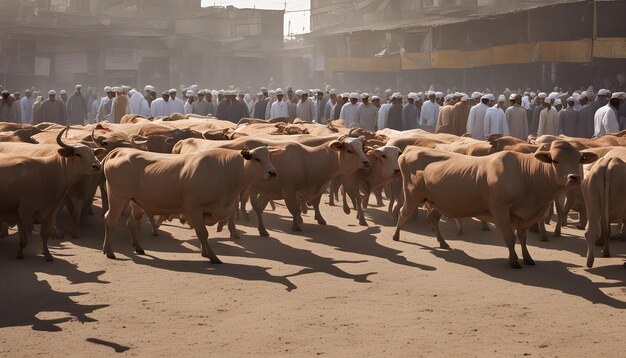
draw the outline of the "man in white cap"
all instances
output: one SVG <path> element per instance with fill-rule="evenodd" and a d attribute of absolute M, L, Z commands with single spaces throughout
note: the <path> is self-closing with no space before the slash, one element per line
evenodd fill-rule
<path fill-rule="evenodd" d="M 302 91 L 300 94 L 300 99 L 296 106 L 296 118 L 299 118 L 304 121 L 309 122 L 314 122 L 316 117 L 316 113 L 315 108 L 313 102 L 309 101 L 307 92 Z"/>
<path fill-rule="evenodd" d="M 316 95 L 313 104 L 315 108 L 315 117 L 314 121 L 317 123 L 326 123 L 323 121 L 325 105 L 324 96 L 324 92 L 320 91 L 316 91 Z"/>
<path fill-rule="evenodd" d="M 420 124 L 424 130 L 434 133 L 439 113 L 440 108 L 441 106 L 436 101 L 436 96 L 437 94 L 433 91 L 428 91 L 427 94 L 428 100 L 422 106 L 420 117 Z"/>
<path fill-rule="evenodd" d="M 20 99 L 21 112 L 21 123 L 26 124 L 32 124 L 33 120 L 33 114 L 32 109 L 35 99 L 32 95 L 31 89 L 25 89 L 25 96 Z"/>
<path fill-rule="evenodd" d="M 535 102 L 535 107 L 533 113 L 530 129 L 529 127 L 531 134 L 536 134 L 538 130 L 540 115 L 544 108 L 544 103 L 547 97 L 548 97 L 546 93 L 544 92 L 540 92 L 537 96 Z"/>
<path fill-rule="evenodd" d="M 193 112 L 193 104 L 195 101 L 195 92 L 189 89 L 186 93 L 186 100 L 184 106 L 184 113 L 185 115 L 190 114 Z"/>
<path fill-rule="evenodd" d="M 134 89 L 129 91 L 129 113 L 143 116 L 147 118 L 150 116 L 150 109 L 147 101 L 141 93 Z"/>
<path fill-rule="evenodd" d="M 444 93 L 439 91 L 435 93 L 436 101 L 440 106 L 443 106 L 443 103 L 445 99 Z"/>
<path fill-rule="evenodd" d="M 63 104 L 67 106 L 68 97 L 67 95 L 67 91 L 65 90 L 60 90 L 59 95 L 60 95 L 60 99 Z"/>
<path fill-rule="evenodd" d="M 334 107 L 332 115 L 332 120 L 335 120 L 340 118 L 341 110 L 343 106 L 349 102 L 349 97 L 350 93 L 345 92 L 338 96 L 336 105 Z"/>
<path fill-rule="evenodd" d="M 110 115 L 111 111 L 112 101 L 115 95 L 112 88 L 109 86 L 105 86 L 104 89 L 105 96 L 101 98 L 98 107 L 96 118 L 96 122 L 100 122 L 105 120 Z"/>
<path fill-rule="evenodd" d="M 179 98 L 177 98 L 177 90 L 173 88 L 168 91 L 170 98 L 167 104 L 168 111 L 168 115 L 170 115 L 174 113 L 184 113 L 184 102 Z"/>
<path fill-rule="evenodd" d="M 594 136 L 599 137 L 609 134 L 618 133 L 620 130 L 618 118 L 618 112 L 626 96 L 625 92 L 616 92 L 611 95 L 610 101 L 607 104 L 596 111 L 594 118 Z"/>
<path fill-rule="evenodd" d="M 129 99 L 124 90 L 123 85 L 115 88 L 116 95 L 112 102 L 110 118 L 108 119 L 113 123 L 120 123 L 122 117 L 129 113 Z"/>
<path fill-rule="evenodd" d="M 271 110 L 270 114 L 269 119 L 280 118 L 288 118 L 289 116 L 288 107 L 286 101 L 284 101 L 284 94 L 282 89 L 278 88 L 275 93 L 277 100 L 271 104 Z"/>
<path fill-rule="evenodd" d="M 81 92 L 82 86 L 79 84 L 75 86 L 75 91 L 69 98 L 66 105 L 69 123 L 74 124 L 83 125 L 87 114 L 87 106 L 86 101 Z"/>
<path fill-rule="evenodd" d="M 471 106 L 472 107 L 481 103 L 481 101 L 482 93 L 476 91 L 472 93 L 471 98 L 472 99 Z"/>
<path fill-rule="evenodd" d="M 334 108 L 334 107 L 337 103 L 337 90 L 335 89 L 330 89 L 329 92 L 329 99 L 326 103 L 324 107 L 324 112 L 323 116 L 322 123 L 326 123 L 330 120 L 332 119 L 332 115 Z"/>
<path fill-rule="evenodd" d="M 559 126 L 558 121 L 558 113 L 554 107 L 553 103 L 555 99 L 553 95 L 545 98 L 543 105 L 544 109 L 540 113 L 539 122 L 537 132 L 537 136 L 546 135 L 558 135 L 558 130 Z"/>
<path fill-rule="evenodd" d="M 490 106 L 495 103 L 495 99 L 493 95 L 489 94 L 486 94 L 481 97 L 481 103 L 472 107 L 469 112 L 466 131 L 472 138 L 480 140 L 484 140 L 484 121 L 485 115 Z"/>
<path fill-rule="evenodd" d="M 39 111 L 38 118 L 34 119 L 35 124 L 43 122 L 51 122 L 63 125 L 67 125 L 67 118 L 66 107 L 60 100 L 56 99 L 56 93 L 53 89 L 48 92 L 48 98 L 43 102 Z"/>
<path fill-rule="evenodd" d="M 0 121 L 8 122 L 13 123 L 20 123 L 20 113 L 18 109 L 20 105 L 19 101 L 16 101 L 14 97 L 13 98 L 8 90 L 4 90 L 1 92 L 0 107 Z"/>
<path fill-rule="evenodd" d="M 468 118 L 470 109 L 471 108 L 469 104 L 470 98 L 466 94 L 462 94 L 459 100 L 454 106 L 452 112 L 452 121 L 450 124 L 450 133 L 459 136 L 461 136 L 466 133 L 467 123 Z"/>
<path fill-rule="evenodd" d="M 385 128 L 388 128 L 396 130 L 401 131 L 403 130 L 402 117 L 403 109 L 402 96 L 400 92 L 396 92 L 392 94 L 391 101 L 391 105 L 388 111 L 386 124 Z"/>
<path fill-rule="evenodd" d="M 346 103 L 341 109 L 339 118 L 344 120 L 344 126 L 349 129 L 356 121 L 356 111 L 358 107 L 358 99 L 359 95 L 355 92 L 351 92 L 349 96 L 349 103 Z"/>
<path fill-rule="evenodd" d="M 578 132 L 578 113 L 575 109 L 575 99 L 572 95 L 572 97 L 567 98 L 567 108 L 559 112 L 559 134 L 568 136 L 573 137 L 577 136 Z"/>
<path fill-rule="evenodd" d="M 277 101 L 277 99 L 276 90 L 270 90 L 268 93 L 269 96 L 265 113 L 265 119 L 267 120 L 271 119 L 271 112 L 272 104 Z M 285 98 L 284 97 L 284 93 L 282 89 L 281 88 L 281 92 L 283 92 L 283 99 L 285 103 L 290 102 Z M 289 106 L 287 105 L 288 116 L 289 114 Z"/>
<path fill-rule="evenodd" d="M 499 134 L 503 136 L 507 136 L 510 134 L 508 124 L 506 120 L 505 113 L 499 105 L 499 103 L 487 109 L 484 119 L 484 138 L 487 138 L 491 135 L 495 134 Z M 500 99 L 501 95 L 498 99 Z"/>
<path fill-rule="evenodd" d="M 191 113 L 194 114 L 203 116 L 207 116 L 209 112 L 208 103 L 205 98 L 207 92 L 203 89 L 202 89 L 198 92 L 197 97 L 197 101 L 192 102 L 192 109 Z"/>
<path fill-rule="evenodd" d="M 418 98 L 416 93 L 412 92 L 407 95 L 408 103 L 404 105 L 403 110 L 402 120 L 402 124 L 403 130 L 409 130 L 418 128 L 419 112 L 418 106 L 416 108 L 415 102 Z"/>
<path fill-rule="evenodd" d="M 391 98 L 393 93 L 392 89 L 388 89 L 390 88 L 386 89 L 384 93 L 385 93 L 385 103 L 391 104 L 391 102 L 392 98 Z"/>
<path fill-rule="evenodd" d="M 387 128 L 387 121 L 389 109 L 391 108 L 392 103 L 388 102 L 390 103 L 384 103 L 380 106 L 378 110 L 377 121 L 377 128 L 380 130 L 386 128 Z M 379 104 L 382 101 L 378 100 Z M 375 102 L 373 99 L 373 104 L 375 104 Z"/>
<path fill-rule="evenodd" d="M 155 117 L 168 116 L 168 108 L 167 103 L 170 99 L 168 90 L 161 93 L 161 98 L 158 98 L 153 101 L 150 107 L 150 116 Z"/>
<path fill-rule="evenodd" d="M 151 85 L 146 85 L 144 88 L 144 98 L 147 102 L 149 107 L 151 106 L 152 100 L 153 102 L 156 98 L 156 89 Z"/>
<path fill-rule="evenodd" d="M 509 128 L 510 135 L 519 139 L 527 140 L 529 133 L 528 128 L 527 111 L 522 106 L 522 96 L 518 94 L 511 94 L 509 100 L 510 100 L 510 104 L 505 113 L 506 120 Z"/>
<path fill-rule="evenodd" d="M 265 113 L 268 105 L 268 97 L 269 95 L 267 90 L 264 86 L 261 89 L 261 95 L 258 96 L 257 101 L 254 106 L 254 111 L 253 109 L 252 117 L 258 119 L 266 119 Z"/>
<path fill-rule="evenodd" d="M 500 94 L 498 97 L 497 107 L 502 110 L 503 114 L 504 113 L 507 107 L 506 103 L 506 99 L 505 95 Z"/>
<path fill-rule="evenodd" d="M 377 129 L 377 116 L 378 108 L 369 101 L 369 93 L 362 93 L 361 95 L 362 101 L 357 107 L 355 127 L 363 128 L 374 133 Z"/>

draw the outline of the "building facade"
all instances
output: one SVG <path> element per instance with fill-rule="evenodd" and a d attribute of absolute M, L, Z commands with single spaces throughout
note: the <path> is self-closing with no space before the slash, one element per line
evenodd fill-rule
<path fill-rule="evenodd" d="M 267 72 L 282 75 L 280 51 L 283 47 L 283 11 L 244 9 L 232 7 L 201 7 L 201 0 L 2 0 L 0 7 L 0 79 L 6 88 L 23 88 L 33 86 L 40 88 L 71 88 L 77 83 L 102 87 L 106 84 L 128 84 L 136 87 L 148 83 L 161 88 L 168 88 L 174 85 L 199 83 L 214 88 L 222 88 L 231 84 L 254 87 L 268 84 Z"/>
<path fill-rule="evenodd" d="M 434 87 L 464 90 L 475 88 L 502 89 L 506 86 L 518 86 L 524 88 L 551 87 L 556 85 L 576 87 L 590 85 L 624 89 L 624 71 L 626 67 L 626 24 L 623 20 L 626 9 L 626 1 L 556 0 L 532 1 L 522 0 L 374 0 L 355 1 L 311 0 L 311 33 L 306 36 L 313 48 L 311 56 L 316 81 L 330 82 L 339 86 L 373 90 L 376 85 L 401 89 Z"/>

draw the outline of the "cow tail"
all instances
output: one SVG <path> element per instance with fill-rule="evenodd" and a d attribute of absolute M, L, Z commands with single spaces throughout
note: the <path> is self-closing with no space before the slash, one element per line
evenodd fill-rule
<path fill-rule="evenodd" d="M 607 234 L 610 233 L 610 228 L 609 205 L 610 199 L 609 201 L 610 189 L 610 176 L 613 158 L 608 160 L 607 166 L 604 173 L 604 190 L 605 190 L 603 198 L 602 207 L 603 213 L 604 219 L 603 217 L 602 224 L 603 228 Z M 606 237 L 605 240 L 609 240 L 609 237 Z"/>

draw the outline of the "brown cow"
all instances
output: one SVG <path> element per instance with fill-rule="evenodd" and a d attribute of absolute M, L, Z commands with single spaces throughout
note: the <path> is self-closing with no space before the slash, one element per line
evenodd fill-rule
<path fill-rule="evenodd" d="M 176 155 L 145 152 L 133 149 L 120 148 L 110 153 L 103 162 L 103 169 L 105 174 L 109 209 L 105 215 L 105 236 L 102 251 L 110 258 L 116 258 L 110 244 L 110 238 L 119 218 L 128 202 L 132 200 L 136 205 L 133 209 L 141 208 L 150 213 L 157 215 L 184 214 L 194 228 L 202 246 L 201 254 L 209 258 L 212 263 L 222 263 L 208 245 L 208 233 L 205 225 L 213 225 L 223 220 L 230 218 L 235 209 L 239 194 L 255 182 L 276 177 L 276 172 L 270 160 L 270 152 L 265 146 L 257 149 L 236 151 L 224 149 L 215 149 L 197 153 Z M 138 254 L 145 253 L 138 241 L 138 225 L 136 221 L 142 217 L 135 212 L 133 216 L 136 220 L 127 221 L 133 240 L 133 245 Z"/>
<path fill-rule="evenodd" d="M 611 222 L 623 222 L 626 218 L 626 191 L 624 185 L 626 181 L 626 149 L 620 148 L 608 153 L 594 165 L 589 174 L 583 181 L 582 190 L 586 205 L 586 209 L 589 217 L 589 226 L 585 235 L 588 247 L 587 256 L 587 266 L 592 268 L 594 261 L 594 247 L 598 239 L 604 239 L 603 257 L 610 257 L 609 239 Z"/>
<path fill-rule="evenodd" d="M 80 144 L 68 145 L 61 140 L 64 130 L 57 135 L 57 154 L 45 157 L 30 157 L 6 154 L 0 155 L 0 212 L 0 222 L 17 223 L 20 235 L 20 246 L 17 257 L 23 259 L 23 251 L 31 237 L 34 224 L 41 224 L 41 230 L 40 234 L 43 242 L 43 253 L 47 261 L 52 261 L 52 256 L 49 251 L 47 244 L 48 239 L 54 234 L 55 228 L 56 215 L 70 187 L 85 176 L 99 172 L 101 167 L 92 149 Z"/>
<path fill-rule="evenodd" d="M 509 251 L 509 262 L 512 267 L 517 268 L 521 267 L 514 247 L 516 239 L 514 228 L 521 245 L 524 263 L 535 264 L 526 247 L 526 230 L 543 218 L 552 202 L 570 187 L 580 185 L 582 171 L 581 164 L 591 163 L 597 159 L 597 155 L 589 152 L 580 152 L 567 142 L 558 140 L 552 143 L 548 151 L 542 151 L 532 154 L 524 154 L 506 151 L 483 157 L 451 155 L 449 159 L 428 164 L 423 171 L 412 171 L 412 163 L 423 158 L 442 156 L 440 150 L 422 149 L 413 157 L 400 156 L 400 167 L 402 172 L 405 202 L 399 214 L 394 240 L 399 240 L 401 228 L 419 204 L 426 201 L 434 210 L 429 214 L 429 219 L 433 225 L 442 248 L 449 248 L 437 227 L 442 214 L 451 218 L 474 217 L 494 223 L 501 232 Z"/>

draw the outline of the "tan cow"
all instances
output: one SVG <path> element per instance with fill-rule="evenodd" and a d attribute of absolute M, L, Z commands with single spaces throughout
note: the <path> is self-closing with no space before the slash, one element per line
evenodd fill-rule
<path fill-rule="evenodd" d="M 597 155 L 590 152 L 580 152 L 567 142 L 558 140 L 552 143 L 549 150 L 530 154 L 524 154 L 506 151 L 483 157 L 477 157 L 449 154 L 450 158 L 427 165 L 423 171 L 412 171 L 412 162 L 443 155 L 440 151 L 429 149 L 420 149 L 415 157 L 400 156 L 400 164 L 403 180 L 405 202 L 400 212 L 393 240 L 399 240 L 401 228 L 419 204 L 425 202 L 434 209 L 428 217 L 435 229 L 441 248 L 449 248 L 437 227 L 442 214 L 452 218 L 475 217 L 495 224 L 500 231 L 509 251 L 509 262 L 512 267 L 517 268 L 521 267 L 514 247 L 516 239 L 515 229 L 522 248 L 524 263 L 534 264 L 526 246 L 526 230 L 544 217 L 552 202 L 569 188 L 580 184 L 582 171 L 581 164 L 591 163 L 597 159 Z"/>
<path fill-rule="evenodd" d="M 213 225 L 221 221 L 229 219 L 235 209 L 239 194 L 255 182 L 276 177 L 276 171 L 270 160 L 270 152 L 265 146 L 257 149 L 236 151 L 224 149 L 214 149 L 198 153 L 174 155 L 145 152 L 133 149 L 118 149 L 110 153 L 103 162 L 103 169 L 105 174 L 109 209 L 105 215 L 105 236 L 102 251 L 110 258 L 116 258 L 109 241 L 124 207 L 131 201 L 147 212 L 156 215 L 184 214 L 194 228 L 202 246 L 201 254 L 213 263 L 222 263 L 208 245 L 208 233 L 205 225 Z M 133 212 L 134 220 L 130 220 L 126 223 L 131 231 L 135 251 L 139 254 L 145 253 L 138 241 L 138 220 L 142 217 Z"/>
<path fill-rule="evenodd" d="M 64 130 L 57 135 L 57 153 L 45 157 L 41 157 L 6 154 L 0 154 L 0 218 L 0 222 L 14 223 L 18 225 L 20 237 L 20 246 L 17 257 L 23 259 L 23 251 L 31 237 L 34 224 L 41 224 L 41 230 L 40 234 L 43 242 L 43 253 L 47 261 L 53 261 L 46 242 L 55 232 L 56 215 L 70 187 L 86 176 L 99 172 L 101 167 L 92 149 L 80 144 L 67 145 L 61 140 Z"/>
<path fill-rule="evenodd" d="M 503 151 L 512 151 L 520 153 L 527 153 L 525 154 L 534 153 L 539 147 L 539 145 L 530 144 L 517 138 L 508 136 L 491 137 L 486 141 L 470 145 L 467 150 L 467 155 L 478 156 L 484 156 Z"/>
<path fill-rule="evenodd" d="M 626 181 L 626 149 L 620 148 L 609 152 L 593 166 L 588 175 L 583 181 L 582 190 L 589 219 L 589 226 L 585 235 L 588 247 L 587 256 L 587 266 L 592 268 L 594 261 L 594 247 L 598 239 L 604 239 L 603 257 L 610 257 L 610 222 L 623 222 L 626 218 L 626 189 L 624 185 Z"/>

